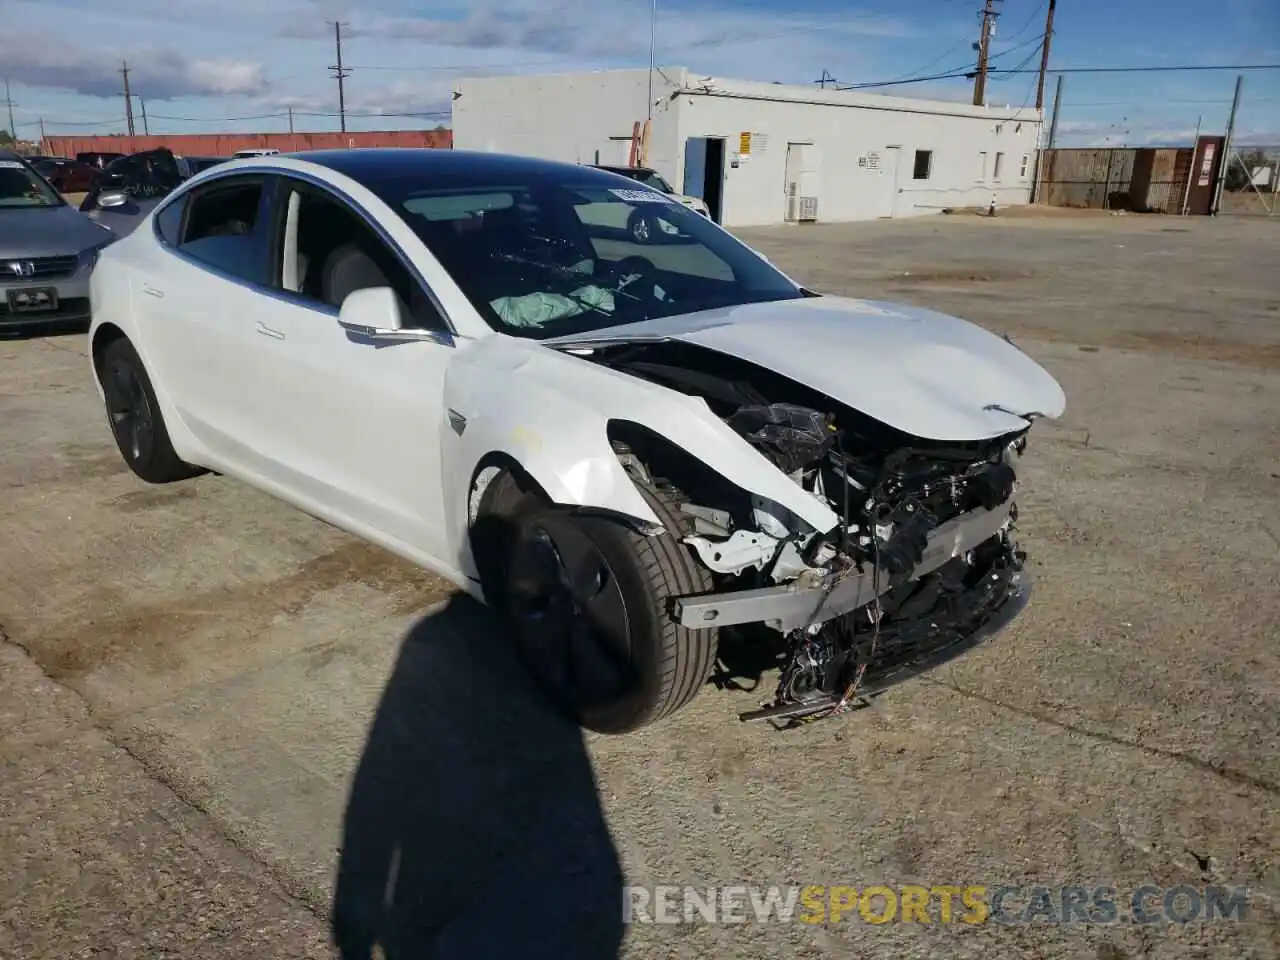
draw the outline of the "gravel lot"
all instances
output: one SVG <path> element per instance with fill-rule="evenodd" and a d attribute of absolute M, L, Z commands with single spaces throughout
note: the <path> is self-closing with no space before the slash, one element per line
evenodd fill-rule
<path fill-rule="evenodd" d="M 394 910 L 409 944 L 438 934 L 444 955 L 608 956 L 621 936 L 621 885 L 1113 885 L 1246 884 L 1255 888 L 1247 921 L 1096 925 L 866 924 L 855 913 L 836 924 L 632 925 L 622 947 L 629 957 L 927 956 L 1001 958 L 1280 957 L 1280 653 L 1280 221 L 1124 217 L 956 218 L 743 232 L 778 265 L 819 290 L 918 302 L 1008 333 L 1064 382 L 1068 414 L 1035 430 L 1023 467 L 1022 526 L 1038 586 L 1031 608 L 1010 629 L 944 669 L 894 689 L 866 710 L 784 734 L 735 720 L 772 689 L 741 662 L 677 718 L 630 738 L 583 737 L 546 712 L 510 660 L 486 613 L 405 564 L 227 479 L 210 476 L 166 488 L 147 487 L 128 473 L 110 441 L 78 334 L 0 342 L 0 697 L 0 957 L 324 957 L 335 884 L 353 944 L 394 874 Z"/>

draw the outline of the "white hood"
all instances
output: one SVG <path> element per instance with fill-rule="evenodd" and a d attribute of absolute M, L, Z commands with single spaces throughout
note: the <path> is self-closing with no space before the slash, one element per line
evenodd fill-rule
<path fill-rule="evenodd" d="M 1059 418 L 1066 407 L 1063 389 L 1049 373 L 1013 344 L 974 324 L 925 309 L 890 303 L 827 296 L 738 306 L 670 317 L 544 341 L 549 344 L 664 339 L 686 342 L 757 364 L 804 384 L 893 427 L 923 439 L 965 441 L 993 438 L 1026 427 L 1022 414 Z"/>

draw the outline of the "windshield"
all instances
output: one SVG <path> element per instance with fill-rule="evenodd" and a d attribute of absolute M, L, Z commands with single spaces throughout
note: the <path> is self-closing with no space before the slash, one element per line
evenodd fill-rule
<path fill-rule="evenodd" d="M 63 202 L 54 189 L 23 163 L 11 160 L 0 160 L 0 208 L 31 207 L 51 207 L 60 206 Z"/>
<path fill-rule="evenodd" d="M 421 181 L 381 182 L 370 186 L 397 211 L 439 260 L 485 320 L 500 332 L 539 339 L 584 333 L 660 317 L 744 304 L 803 297 L 801 290 L 760 257 L 704 217 L 658 192 L 606 176 L 575 180 L 569 175 L 561 179 L 539 179 L 517 183 L 484 183 L 440 189 L 422 188 Z"/>

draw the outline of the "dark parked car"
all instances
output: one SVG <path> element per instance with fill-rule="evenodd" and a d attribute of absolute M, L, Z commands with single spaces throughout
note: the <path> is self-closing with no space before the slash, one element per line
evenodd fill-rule
<path fill-rule="evenodd" d="M 31 166 L 57 190 L 61 193 L 77 193 L 91 191 L 102 171 L 88 164 L 72 160 L 45 157 L 31 161 Z"/>
<path fill-rule="evenodd" d="M 91 192 L 85 197 L 79 209 L 91 219 L 104 225 L 120 236 L 130 233 L 158 202 L 189 177 L 179 160 L 166 147 L 120 157 L 106 166 Z"/>
<path fill-rule="evenodd" d="M 82 152 L 76 154 L 75 159 L 79 162 L 85 163 L 103 170 L 109 163 L 126 155 L 122 153 L 103 152 Z"/>

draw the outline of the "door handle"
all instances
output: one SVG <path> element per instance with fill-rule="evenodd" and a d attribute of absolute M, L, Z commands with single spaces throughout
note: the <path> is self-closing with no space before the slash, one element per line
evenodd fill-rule
<path fill-rule="evenodd" d="M 158 298 L 164 298 L 165 295 L 163 291 L 145 284 L 142 287 L 142 291 L 146 294 Z"/>
<path fill-rule="evenodd" d="M 263 335 L 279 340 L 285 340 L 285 334 L 268 326 L 259 320 L 257 327 L 257 332 Z"/>

